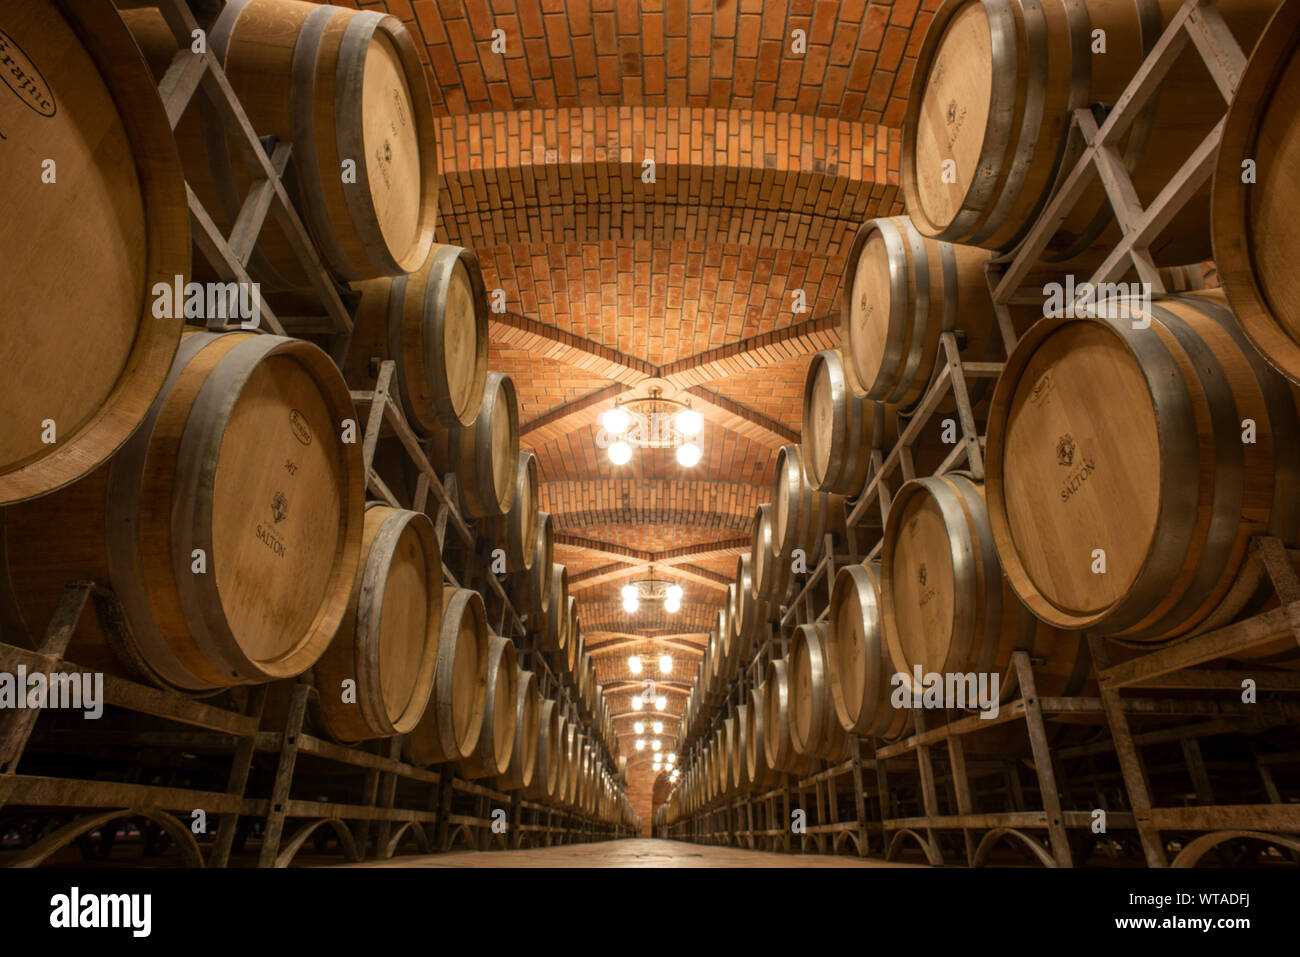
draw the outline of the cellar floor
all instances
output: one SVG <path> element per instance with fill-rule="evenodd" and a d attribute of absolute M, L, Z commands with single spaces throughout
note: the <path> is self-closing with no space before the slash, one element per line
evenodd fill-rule
<path fill-rule="evenodd" d="M 388 861 L 378 861 L 340 866 L 363 867 L 420 867 L 443 868 L 489 867 L 571 867 L 580 868 L 603 867 L 659 867 L 834 868 L 919 866 L 843 856 L 784 854 L 711 846 L 656 839 L 625 839 L 613 841 L 509 851 L 459 851 L 445 854 L 401 857 Z"/>

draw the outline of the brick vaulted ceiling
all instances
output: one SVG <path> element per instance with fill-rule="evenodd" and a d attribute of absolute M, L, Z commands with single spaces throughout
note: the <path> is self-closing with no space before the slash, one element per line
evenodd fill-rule
<path fill-rule="evenodd" d="M 660 685 L 668 700 L 664 731 L 674 735 L 699 658 L 749 535 L 754 508 L 767 500 L 777 448 L 798 440 L 802 386 L 808 355 L 838 343 L 838 295 L 848 244 L 862 220 L 901 212 L 898 182 L 900 126 L 915 59 L 936 0 L 388 0 L 350 4 L 392 12 L 421 40 L 439 134 L 441 175 L 439 240 L 472 247 L 480 257 L 488 290 L 503 289 L 507 311 L 492 316 L 490 367 L 511 374 L 519 394 L 522 443 L 539 456 L 543 506 L 556 522 L 556 560 L 567 565 L 585 634 L 621 735 L 632 731 L 630 654 L 673 654 L 674 670 Z M 629 465 L 614 467 L 597 444 L 597 418 L 620 394 L 649 378 L 662 379 L 704 415 L 703 459 L 687 470 L 667 451 L 637 451 Z M 634 616 L 622 611 L 618 588 L 652 564 L 686 591 L 680 612 L 670 615 L 648 603 Z M 644 160 L 654 160 L 654 183 L 643 182 Z M 495 30 L 503 31 L 505 53 L 492 52 Z M 802 290 L 806 312 L 793 312 L 795 290 Z M 797 30 L 807 38 L 804 52 L 792 50 Z"/>

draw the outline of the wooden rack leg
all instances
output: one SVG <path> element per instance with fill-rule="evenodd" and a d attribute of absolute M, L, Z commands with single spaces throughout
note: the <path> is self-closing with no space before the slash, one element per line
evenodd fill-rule
<path fill-rule="evenodd" d="M 941 858 L 939 845 L 933 828 L 929 826 L 929 821 L 940 815 L 930 746 L 922 744 L 917 747 L 916 752 L 923 804 L 924 814 L 927 819 L 927 825 L 925 829 L 926 839 L 933 850 L 935 858 Z M 917 708 L 914 712 L 917 734 L 923 733 L 927 728 L 923 710 Z"/>
<path fill-rule="evenodd" d="M 391 810 L 395 803 L 397 776 L 393 771 L 384 771 L 380 777 L 379 785 L 378 806 L 385 810 Z M 378 822 L 376 845 L 376 859 L 387 859 L 393 822 L 386 818 Z M 389 759 L 395 761 L 401 758 L 401 737 L 394 737 L 387 743 L 386 752 Z"/>
<path fill-rule="evenodd" d="M 855 734 L 850 736 L 850 743 L 852 759 L 852 778 L 854 790 L 859 856 L 864 857 L 868 855 L 869 844 L 867 826 L 867 810 L 864 786 L 861 751 L 861 739 Z"/>
<path fill-rule="evenodd" d="M 253 756 L 256 749 L 257 738 L 255 732 L 239 740 L 233 758 L 226 794 L 242 800 L 245 794 Z M 238 826 L 239 816 L 238 811 L 221 815 L 213 847 L 206 865 L 208 867 L 225 868 L 228 864 Z M 268 685 L 260 685 L 252 687 L 245 712 L 248 716 L 260 718 L 267 694 Z"/>
<path fill-rule="evenodd" d="M 1109 653 L 1104 637 L 1089 633 L 1088 640 L 1099 682 L 1100 696 L 1110 730 L 1147 864 L 1151 867 L 1167 867 L 1168 863 L 1162 838 L 1151 817 L 1152 803 L 1145 768 L 1140 754 L 1134 744 L 1119 692 L 1107 683 L 1105 673 L 1110 667 Z"/>
<path fill-rule="evenodd" d="M 1025 715 L 1035 767 L 1039 783 L 1041 800 L 1047 816 L 1049 839 L 1053 855 L 1058 867 L 1073 867 L 1072 858 L 1064 824 L 1061 802 L 1032 669 L 1027 651 L 1013 653 L 1013 662 L 1025 707 Z"/>
<path fill-rule="evenodd" d="M 361 820 L 355 822 L 352 829 L 359 859 L 365 861 L 372 836 L 375 832 L 375 820 Z M 380 780 L 380 772 L 376 769 L 367 769 L 363 781 L 361 804 L 368 808 L 376 808 L 378 803 Z M 382 843 L 376 843 L 377 856 Z"/>
<path fill-rule="evenodd" d="M 259 855 L 258 866 L 262 868 L 273 867 L 277 858 L 286 816 L 286 812 L 306 707 L 311 688 L 306 683 L 298 683 L 293 690 L 286 726 L 281 739 L 280 757 L 269 803 L 263 840 Z"/>
<path fill-rule="evenodd" d="M 973 804 L 970 793 L 964 749 L 959 736 L 950 734 L 947 741 L 952 771 L 953 786 L 959 815 L 973 814 Z M 973 865 L 975 857 L 975 843 L 970 829 L 963 827 L 962 831 L 966 863 L 969 866 Z"/>

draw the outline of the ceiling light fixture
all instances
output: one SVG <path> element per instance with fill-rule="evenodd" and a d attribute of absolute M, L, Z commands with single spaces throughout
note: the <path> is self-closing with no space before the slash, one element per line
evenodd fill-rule
<path fill-rule="evenodd" d="M 680 610 L 681 602 L 684 592 L 681 586 L 667 579 L 655 578 L 652 564 L 649 568 L 649 577 L 632 581 L 622 587 L 620 593 L 624 610 L 631 615 L 640 609 L 640 601 L 662 601 L 666 613 L 675 613 Z"/>
<path fill-rule="evenodd" d="M 683 401 L 667 397 L 659 386 L 651 386 L 647 394 L 616 398 L 614 406 L 600 416 L 601 433 L 597 437 L 597 444 L 606 447 L 612 464 L 621 466 L 630 461 L 633 448 L 664 449 L 675 448 L 678 463 L 687 468 L 695 466 L 703 455 L 695 439 L 702 433 L 703 417 L 691 407 L 690 400 Z"/>

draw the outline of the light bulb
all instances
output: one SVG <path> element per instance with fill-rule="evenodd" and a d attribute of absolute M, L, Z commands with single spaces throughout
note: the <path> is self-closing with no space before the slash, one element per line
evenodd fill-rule
<path fill-rule="evenodd" d="M 639 721 L 634 723 L 634 732 L 639 735 L 644 733 L 645 727 L 643 722 Z"/>
<path fill-rule="evenodd" d="M 677 613 L 680 609 L 680 602 L 670 598 L 665 599 L 664 608 L 667 613 Z"/>
<path fill-rule="evenodd" d="M 644 750 L 646 743 L 644 739 L 638 738 L 635 742 L 635 748 L 638 752 Z"/>
<path fill-rule="evenodd" d="M 640 656 L 631 656 L 628 660 L 629 668 L 632 674 L 640 674 L 642 670 L 642 662 Z"/>
<path fill-rule="evenodd" d="M 668 753 L 667 760 L 671 763 L 675 763 L 676 759 L 676 753 Z"/>
<path fill-rule="evenodd" d="M 636 586 L 629 584 L 622 587 L 620 591 L 621 596 L 625 601 L 639 597 Z"/>
<path fill-rule="evenodd" d="M 673 664 L 671 656 L 666 654 L 660 656 L 659 663 L 659 668 L 661 672 L 666 674 L 671 673 Z"/>
<path fill-rule="evenodd" d="M 630 423 L 630 417 L 625 409 L 616 406 L 603 414 L 601 421 L 606 431 L 612 434 L 621 434 L 626 431 Z"/>
<path fill-rule="evenodd" d="M 635 597 L 630 598 L 624 598 L 623 603 L 624 611 L 630 614 L 636 613 L 639 608 L 639 600 Z"/>
<path fill-rule="evenodd" d="M 675 426 L 678 432 L 685 436 L 690 437 L 697 435 L 702 428 L 703 420 L 699 413 L 689 408 L 676 415 Z"/>
<path fill-rule="evenodd" d="M 669 600 L 680 603 L 684 595 L 683 589 L 678 584 L 673 584 L 668 587 L 666 594 Z"/>
<path fill-rule="evenodd" d="M 661 747 L 661 742 L 657 739 L 653 739 L 651 743 L 652 749 L 653 751 L 658 752 Z"/>
<path fill-rule="evenodd" d="M 663 734 L 663 721 L 654 721 L 653 724 L 653 730 L 655 734 Z"/>
<path fill-rule="evenodd" d="M 676 452 L 676 457 L 678 462 L 681 466 L 689 468 L 694 466 L 699 462 L 702 453 L 699 447 L 692 443 L 688 443 L 679 447 Z"/>
<path fill-rule="evenodd" d="M 658 696 L 655 701 L 655 709 L 658 711 L 666 711 L 667 701 L 666 696 Z"/>
<path fill-rule="evenodd" d="M 630 461 L 632 454 L 632 450 L 629 444 L 621 440 L 613 443 L 608 450 L 608 455 L 612 463 L 616 465 L 623 465 Z"/>
<path fill-rule="evenodd" d="M 656 772 L 661 770 L 661 762 L 654 762 L 652 765 L 652 770 Z"/>
<path fill-rule="evenodd" d="M 644 702 L 643 698 L 639 695 L 634 695 L 631 701 L 633 709 L 638 711 L 642 709 Z"/>

